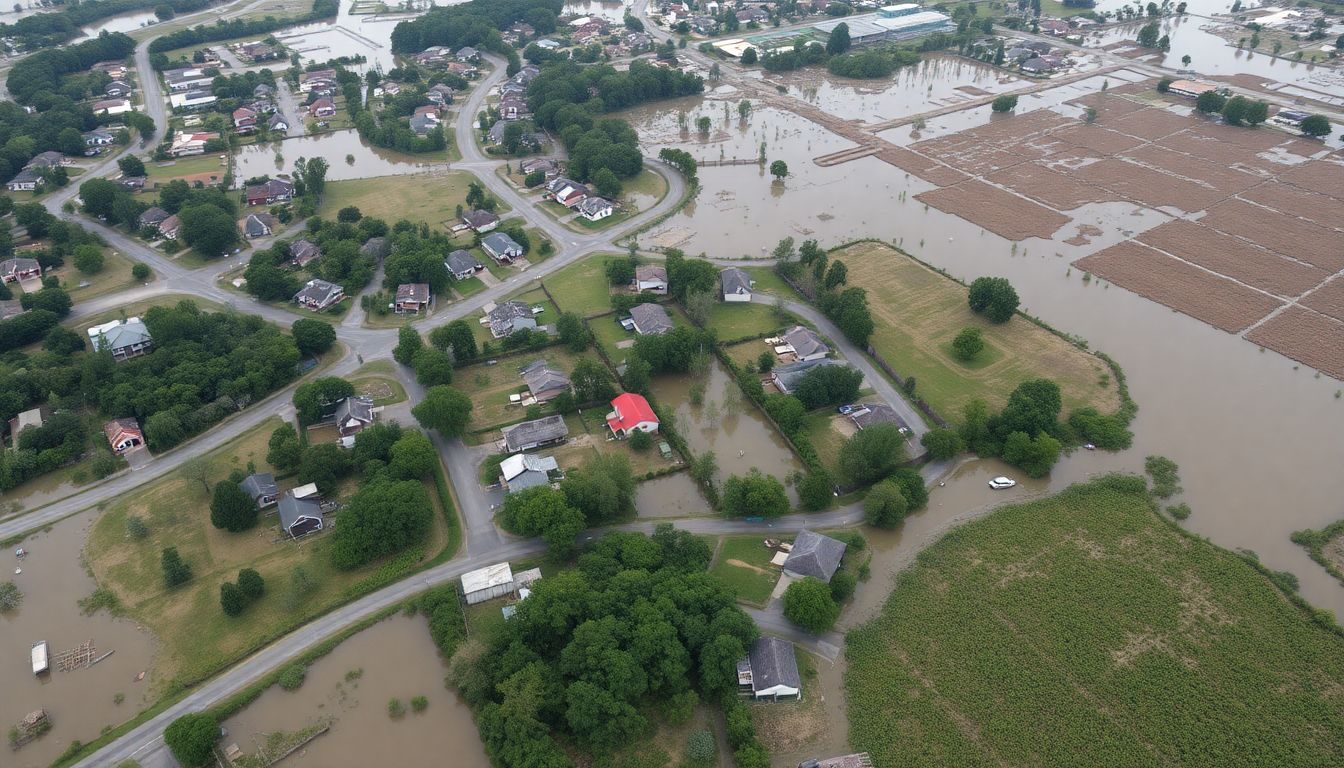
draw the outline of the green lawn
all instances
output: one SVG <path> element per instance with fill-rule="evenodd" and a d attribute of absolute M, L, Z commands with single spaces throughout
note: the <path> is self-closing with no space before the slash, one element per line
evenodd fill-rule
<path fill-rule="evenodd" d="M 795 296 L 792 288 L 769 267 L 747 267 L 743 268 L 754 282 L 753 291 L 791 298 Z"/>
<path fill-rule="evenodd" d="M 402 219 L 427 223 L 433 228 L 456 223 L 456 206 L 465 202 L 468 185 L 476 178 L 467 172 L 451 171 L 442 174 L 395 176 L 328 182 L 317 214 L 329 219 L 334 219 L 336 212 L 347 206 L 355 206 L 365 215 L 382 219 L 390 224 Z M 501 202 L 498 213 L 504 214 L 510 209 Z"/>
<path fill-rule="evenodd" d="M 730 343 L 739 340 L 757 337 L 763 334 L 786 329 L 796 324 L 796 320 L 790 315 L 780 318 L 772 306 L 752 303 L 733 303 L 720 301 L 714 304 L 709 314 L 707 326 L 715 331 L 717 340 Z"/>
<path fill-rule="evenodd" d="M 465 280 L 453 280 L 452 287 L 464 298 L 468 297 L 485 290 L 486 286 L 480 278 L 476 277 L 472 277 Z"/>
<path fill-rule="evenodd" d="M 73 264 L 73 259 L 67 259 L 66 265 L 54 273 L 60 277 L 62 285 L 76 303 L 139 284 L 131 275 L 132 261 L 120 253 L 104 248 L 104 268 L 91 276 L 78 271 Z M 154 279 L 152 273 L 149 282 Z M 87 283 L 81 287 L 81 283 Z"/>
<path fill-rule="evenodd" d="M 209 153 L 201 155 L 182 158 L 161 163 L 153 162 L 146 163 L 147 192 L 151 192 L 156 185 L 161 185 L 178 178 L 194 177 L 203 174 L 215 175 L 221 180 L 227 171 L 227 167 L 219 158 L 219 153 Z"/>
<path fill-rule="evenodd" d="M 575 312 L 587 318 L 611 310 L 610 289 L 604 270 L 606 260 L 621 255 L 612 253 L 597 253 L 586 257 L 545 278 L 543 282 L 562 310 Z"/>
<path fill-rule="evenodd" d="M 1107 477 L 1038 501 L 1007 506 L 946 536 L 897 577 L 894 590 L 877 618 L 848 634 L 846 686 L 852 749 L 869 751 L 876 765 L 915 767 L 1037 765 L 1327 766 L 1344 764 L 1344 709 L 1340 706 L 1344 664 L 1344 639 L 1317 624 L 1245 559 L 1184 533 L 1152 512 L 1142 479 Z"/>
<path fill-rule="evenodd" d="M 855 431 L 833 408 L 824 408 L 807 415 L 804 422 L 805 430 L 823 465 L 836 477 L 840 477 L 838 461 L 839 453 L 848 437 Z"/>
<path fill-rule="evenodd" d="M 722 580 L 729 586 L 740 601 L 760 606 L 766 604 L 781 574 L 781 569 L 769 563 L 775 553 L 764 546 L 762 536 L 749 535 L 745 536 L 725 536 L 717 558 L 709 573 Z"/>

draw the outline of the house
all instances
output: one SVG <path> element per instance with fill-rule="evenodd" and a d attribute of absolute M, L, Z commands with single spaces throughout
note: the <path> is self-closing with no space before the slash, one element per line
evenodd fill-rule
<path fill-rule="evenodd" d="M 431 302 L 430 286 L 426 283 L 415 283 L 411 284 L 400 284 L 397 289 L 394 300 L 394 313 L 399 314 L 419 314 L 422 309 L 428 309 Z"/>
<path fill-rule="evenodd" d="M 671 331 L 673 327 L 671 319 L 666 311 L 661 305 L 653 303 L 645 303 L 633 306 L 629 312 L 633 330 L 640 335 L 659 335 Z"/>
<path fill-rule="evenodd" d="M 845 365 L 837 360 L 826 358 L 819 358 L 810 360 L 793 362 L 785 365 L 778 365 L 774 367 L 770 374 L 771 381 L 781 393 L 788 394 L 793 392 L 807 372 L 816 367 L 832 365 Z"/>
<path fill-rule="evenodd" d="M 158 229 L 159 234 L 165 238 L 171 240 L 176 240 L 180 231 L 181 226 L 180 219 L 174 214 L 165 219 L 159 224 Z"/>
<path fill-rule="evenodd" d="M 1049 53 L 1053 46 L 1050 43 L 1042 41 L 1030 41 L 1022 44 L 1022 47 L 1032 50 L 1039 55 L 1043 55 Z"/>
<path fill-rule="evenodd" d="M 647 291 L 658 294 L 666 295 L 668 291 L 668 281 L 666 269 L 663 265 L 638 265 L 635 270 L 635 276 L 634 287 L 636 291 Z"/>
<path fill-rule="evenodd" d="M 558 463 L 554 457 L 545 457 L 519 453 L 509 457 L 500 463 L 501 482 L 510 493 L 533 487 L 549 484 L 550 473 L 558 471 Z"/>
<path fill-rule="evenodd" d="M 722 270 L 720 274 L 722 297 L 724 302 L 751 302 L 753 282 L 747 272 L 739 268 L 732 267 Z"/>
<path fill-rule="evenodd" d="M 323 526 L 321 504 L 319 500 L 314 498 L 297 498 L 291 493 L 287 493 L 278 500 L 277 510 L 280 528 L 294 539 L 322 530 Z"/>
<path fill-rule="evenodd" d="M 432 46 L 415 55 L 414 58 L 418 64 L 425 66 L 432 66 L 444 63 L 450 54 L 450 50 L 442 46 Z"/>
<path fill-rule="evenodd" d="M 248 206 L 286 202 L 292 199 L 294 188 L 293 184 L 287 181 L 279 179 L 272 179 L 263 183 L 247 187 L 245 191 L 245 199 Z"/>
<path fill-rule="evenodd" d="M 334 87 L 336 83 L 336 74 L 334 69 L 323 69 L 299 74 L 299 88 L 301 93 L 307 93 L 317 90 L 323 90 Z"/>
<path fill-rule="evenodd" d="M 7 189 L 13 192 L 26 191 L 36 191 L 38 184 L 42 182 L 43 178 L 40 172 L 31 168 L 24 168 L 9 181 L 6 185 Z"/>
<path fill-rule="evenodd" d="M 498 107 L 501 118 L 505 120 L 516 120 L 529 115 L 527 103 L 523 99 L 510 96 L 502 99 Z"/>
<path fill-rule="evenodd" d="M 546 188 L 555 201 L 567 207 L 574 207 L 590 194 L 588 188 L 584 185 L 564 177 L 558 177 L 547 183 Z"/>
<path fill-rule="evenodd" d="M 388 238 L 379 236 L 370 238 L 360 247 L 360 251 L 361 255 L 372 257 L 380 261 L 390 254 L 391 250 L 391 246 Z"/>
<path fill-rule="evenodd" d="M 509 564 L 506 562 L 492 565 L 463 574 L 461 582 L 464 599 L 469 606 L 496 598 L 514 594 L 516 590 L 513 576 Z"/>
<path fill-rule="evenodd" d="M 741 24 L 747 24 L 752 23 L 761 24 L 766 23 L 769 19 L 769 14 L 764 10 L 758 7 L 754 7 L 736 11 L 736 17 Z"/>
<path fill-rule="evenodd" d="M 1070 33 L 1070 26 L 1066 21 L 1058 19 L 1045 19 L 1038 22 L 1040 33 L 1056 36 L 1066 35 Z"/>
<path fill-rule="evenodd" d="M 177 111 L 188 111 L 200 109 L 213 105 L 218 99 L 210 90 L 199 89 L 171 94 L 169 98 L 170 105 Z"/>
<path fill-rule="evenodd" d="M 132 107 L 131 103 L 128 99 L 122 98 L 114 98 L 112 99 L 100 100 L 94 103 L 91 109 L 95 114 L 112 115 L 117 115 L 132 111 Z"/>
<path fill-rule="evenodd" d="M 281 114 L 277 112 L 268 119 L 267 125 L 267 129 L 271 131 L 275 131 L 287 133 L 289 129 L 289 125 L 287 119 Z"/>
<path fill-rule="evenodd" d="M 290 263 L 297 268 L 304 268 L 313 261 L 321 257 L 320 247 L 305 239 L 299 239 L 290 244 L 289 248 L 290 258 Z"/>
<path fill-rule="evenodd" d="M 631 53 L 638 53 L 652 49 L 653 45 L 653 39 L 650 34 L 643 32 L 628 32 L 624 38 L 624 44 Z"/>
<path fill-rule="evenodd" d="M 151 228 L 157 231 L 162 222 L 169 218 L 170 214 L 165 210 L 156 206 L 148 209 L 141 214 L 138 218 L 137 223 L 140 228 Z"/>
<path fill-rule="evenodd" d="M 562 371 L 550 366 L 545 360 L 539 359 L 530 363 L 520 370 L 520 374 L 533 398 L 539 403 L 548 402 L 561 394 L 570 390 L 571 384 L 569 376 Z"/>
<path fill-rule="evenodd" d="M 86 146 L 107 146 L 115 143 L 116 138 L 114 134 L 106 129 L 102 128 L 98 128 L 83 135 Z"/>
<path fill-rule="evenodd" d="M 104 424 L 104 432 L 114 453 L 120 455 L 133 448 L 144 445 L 144 436 L 135 418 L 118 418 Z"/>
<path fill-rule="evenodd" d="M 242 223 L 242 230 L 246 238 L 251 239 L 272 235 L 275 218 L 267 214 L 249 214 Z"/>
<path fill-rule="evenodd" d="M 504 338 L 520 330 L 533 330 L 537 328 L 535 317 L 536 313 L 532 307 L 522 302 L 511 300 L 502 303 L 489 310 L 484 319 L 485 324 L 489 325 L 492 335 L 496 338 Z"/>
<path fill-rule="evenodd" d="M 244 43 L 240 47 L 240 52 L 245 56 L 255 62 L 277 58 L 281 55 L 281 51 L 274 47 L 265 43 L 259 42 Z"/>
<path fill-rule="evenodd" d="M 441 83 L 432 86 L 426 91 L 425 95 L 428 100 L 436 105 L 443 106 L 452 103 L 454 90 L 449 86 Z"/>
<path fill-rule="evenodd" d="M 715 34 L 718 27 L 718 23 L 714 18 L 707 16 L 696 16 L 691 19 L 690 26 L 693 31 L 698 34 L 707 36 Z"/>
<path fill-rule="evenodd" d="M 331 99 L 323 97 L 316 100 L 309 105 L 309 112 L 310 116 L 318 118 L 334 117 L 336 111 L 334 103 Z"/>
<path fill-rule="evenodd" d="M 1310 113 L 1298 110 L 1284 109 L 1279 109 L 1269 122 L 1287 128 L 1295 130 L 1300 130 L 1302 122 L 1310 117 Z"/>
<path fill-rule="evenodd" d="M 848 416 L 851 422 L 860 430 L 879 424 L 893 423 L 903 432 L 908 430 L 908 426 L 902 418 L 888 404 L 881 403 L 863 404 L 851 411 Z"/>
<path fill-rule="evenodd" d="M 627 392 L 619 395 L 611 401 L 612 410 L 606 417 L 606 423 L 615 438 L 624 438 L 636 431 L 651 433 L 657 432 L 659 428 L 659 420 L 646 398 L 636 393 Z"/>
<path fill-rule="evenodd" d="M 737 663 L 737 673 L 739 692 L 754 699 L 769 699 L 777 701 L 782 698 L 799 698 L 801 691 L 801 682 L 794 647 L 790 642 L 774 636 L 762 635 L 753 642 L 748 652 L 748 656 Z"/>
<path fill-rule="evenodd" d="M 109 98 L 120 98 L 128 96 L 131 93 L 132 89 L 129 83 L 119 80 L 114 80 L 105 85 L 104 94 Z"/>
<path fill-rule="evenodd" d="M 90 71 L 102 72 L 114 79 L 122 79 L 126 77 L 128 70 L 125 64 L 119 61 L 102 61 L 94 64 L 90 67 Z"/>
<path fill-rule="evenodd" d="M 1212 83 L 1205 83 L 1187 80 L 1174 80 L 1168 87 L 1168 92 L 1191 98 L 1197 98 L 1206 92 L 1219 90 L 1219 85 Z"/>
<path fill-rule="evenodd" d="M 235 128 L 240 134 L 243 134 L 255 132 L 257 121 L 257 112 L 247 107 L 240 107 L 232 112 L 232 118 Z"/>
<path fill-rule="evenodd" d="M 178 157 L 200 155 L 205 153 L 208 142 L 220 139 L 220 134 L 215 132 L 201 132 L 191 133 L 183 132 L 175 135 L 168 151 L 171 156 Z"/>
<path fill-rule="evenodd" d="M 1016 46 L 1008 49 L 1005 53 L 1005 59 L 1019 63 L 1036 56 L 1036 52 L 1028 48 Z"/>
<path fill-rule="evenodd" d="M 499 217 L 490 212 L 482 210 L 472 210 L 464 213 L 462 219 L 465 224 L 475 232 L 483 234 L 494 230 L 497 226 L 499 222 Z"/>
<path fill-rule="evenodd" d="M 25 166 L 25 168 L 40 169 L 54 168 L 62 166 L 69 166 L 71 163 L 62 153 L 54 151 L 45 151 L 34 156 Z"/>
<path fill-rule="evenodd" d="M 614 205 L 608 200 L 594 196 L 584 198 L 578 205 L 577 210 L 582 217 L 591 222 L 596 222 L 611 216 L 614 212 Z"/>
<path fill-rule="evenodd" d="M 548 180 L 553 179 L 559 172 L 559 165 L 554 159 L 548 158 L 529 158 L 519 162 L 519 171 L 524 175 L 529 175 L 537 171 L 543 172 Z"/>
<path fill-rule="evenodd" d="M 253 98 L 270 98 L 274 96 L 277 90 L 272 86 L 265 83 L 261 83 L 256 86 L 253 91 Z"/>
<path fill-rule="evenodd" d="M 9 432 L 11 436 L 13 447 L 17 449 L 18 445 L 19 435 L 25 428 L 30 427 L 40 428 L 51 413 L 42 407 L 38 407 L 20 413 L 8 422 Z"/>
<path fill-rule="evenodd" d="M 301 305 L 315 311 L 320 311 L 340 302 L 345 296 L 343 289 L 339 286 L 320 279 L 314 279 L 307 282 L 303 288 L 295 295 L 294 300 Z"/>
<path fill-rule="evenodd" d="M 146 177 L 141 176 L 139 177 L 123 177 L 115 181 L 123 188 L 133 192 L 137 192 L 143 190 L 146 181 Z"/>
<path fill-rule="evenodd" d="M 410 129 L 418 136 L 425 136 L 439 126 L 439 121 L 436 116 L 422 114 L 418 114 L 411 117 L 408 122 Z"/>
<path fill-rule="evenodd" d="M 480 59 L 480 53 L 474 48 L 470 47 L 463 47 L 456 52 L 455 57 L 459 62 L 474 62 Z"/>
<path fill-rule="evenodd" d="M 1019 65 L 1019 70 L 1032 74 L 1047 74 L 1056 70 L 1058 65 L 1044 58 L 1038 56 L 1027 59 Z"/>
<path fill-rule="evenodd" d="M 95 351 L 110 351 L 114 360 L 121 361 L 147 354 L 153 348 L 153 340 L 149 331 L 138 316 L 124 319 L 112 321 L 89 328 L 87 332 Z"/>
<path fill-rule="evenodd" d="M 32 278 L 41 278 L 42 268 L 37 260 L 30 258 L 11 258 L 0 262 L 0 283 L 20 282 Z"/>
<path fill-rule="evenodd" d="M 260 510 L 276 504 L 279 498 L 280 494 L 273 475 L 269 473 L 253 473 L 245 478 L 239 486 L 251 497 Z"/>
<path fill-rule="evenodd" d="M 177 93 L 206 88 L 212 85 L 215 76 L 206 74 L 202 68 L 181 68 L 179 69 L 167 70 L 162 73 L 164 79 L 168 86 L 170 92 Z"/>
<path fill-rule="evenodd" d="M 436 105 L 431 104 L 417 107 L 413 113 L 413 117 L 423 117 L 427 118 L 432 122 L 436 124 L 440 121 L 440 108 Z"/>
<path fill-rule="evenodd" d="M 783 344 L 777 347 L 775 351 L 779 354 L 782 350 L 784 354 L 792 353 L 798 361 L 809 361 L 824 358 L 830 351 L 828 346 L 822 341 L 818 335 L 806 327 L 800 325 L 794 327 L 785 333 L 782 337 Z"/>
<path fill-rule="evenodd" d="M 510 453 L 516 453 L 563 442 L 567 438 L 568 428 L 561 415 L 552 415 L 540 419 L 529 421 L 506 427 L 501 430 L 503 438 L 503 448 Z"/>
<path fill-rule="evenodd" d="M 479 271 L 484 269 L 484 265 L 467 251 L 458 249 L 451 252 L 444 263 L 450 274 L 457 280 L 465 280 L 471 278 Z"/>
<path fill-rule="evenodd" d="M 482 248 L 493 258 L 501 264 L 510 263 L 516 258 L 520 258 L 524 252 L 522 246 L 512 239 L 508 234 L 500 232 L 492 232 L 484 237 L 481 242 Z"/>
<path fill-rule="evenodd" d="M 447 66 L 448 71 L 468 79 L 475 78 L 478 73 L 478 68 L 473 65 L 460 62 L 449 62 Z"/>
<path fill-rule="evenodd" d="M 846 544 L 839 540 L 804 529 L 799 532 L 783 565 L 784 573 L 795 578 L 812 577 L 828 582 L 837 570 L 845 552 Z"/>
<path fill-rule="evenodd" d="M 342 438 L 350 438 L 374 423 L 377 413 L 382 409 L 375 406 L 374 401 L 370 398 L 358 396 L 350 396 L 341 401 L 337 406 L 334 419 L 338 434 Z"/>

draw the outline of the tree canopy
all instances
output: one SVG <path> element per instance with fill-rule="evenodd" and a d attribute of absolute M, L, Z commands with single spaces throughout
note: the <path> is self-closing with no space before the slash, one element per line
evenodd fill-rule
<path fill-rule="evenodd" d="M 981 277 L 973 281 L 968 292 L 968 303 L 972 311 L 983 315 L 993 323 L 1007 322 L 1017 310 L 1019 303 L 1018 295 L 1009 281 L 1001 277 Z"/>
<path fill-rule="evenodd" d="M 335 528 L 331 535 L 332 564 L 339 569 L 351 569 L 383 556 L 403 550 L 422 541 L 432 526 L 433 509 L 423 484 L 414 480 L 394 481 L 382 480 L 371 483 L 359 490 L 337 514 Z"/>

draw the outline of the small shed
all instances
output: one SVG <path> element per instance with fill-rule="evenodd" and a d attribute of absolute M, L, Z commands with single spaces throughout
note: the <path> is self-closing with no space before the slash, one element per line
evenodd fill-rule
<path fill-rule="evenodd" d="M 505 562 L 491 565 L 463 574 L 461 581 L 464 597 L 468 604 L 477 604 L 495 598 L 513 594 L 516 588 L 514 579 L 509 563 Z"/>

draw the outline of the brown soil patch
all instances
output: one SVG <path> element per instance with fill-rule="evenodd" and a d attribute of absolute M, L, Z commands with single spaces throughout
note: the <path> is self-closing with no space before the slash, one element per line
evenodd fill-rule
<path fill-rule="evenodd" d="M 1051 137 L 1064 141 L 1073 146 L 1094 151 L 1105 155 L 1125 152 L 1146 143 L 1141 139 L 1097 125 L 1078 124 L 1066 127 L 1054 132 Z"/>
<path fill-rule="evenodd" d="M 955 151 L 949 151 L 939 156 L 942 161 L 971 175 L 983 175 L 996 171 L 1017 166 L 1034 158 L 993 144 L 976 142 L 972 144 L 968 144 Z"/>
<path fill-rule="evenodd" d="M 1026 163 L 1007 170 L 998 172 L 986 177 L 991 181 L 1011 188 L 1020 194 L 1030 197 L 1058 210 L 1069 210 L 1087 203 L 1111 201 L 1112 195 L 1101 189 L 1052 170 L 1037 163 Z"/>
<path fill-rule="evenodd" d="M 1280 306 L 1281 302 L 1261 293 L 1205 271 L 1134 242 L 1123 242 L 1075 262 L 1075 266 L 1098 275 L 1126 289 L 1226 331 L 1239 333 Z"/>
<path fill-rule="evenodd" d="M 1291 307 L 1246 335 L 1247 339 L 1337 378 L 1344 379 L 1344 324 L 1319 313 L 1300 307 Z"/>
<path fill-rule="evenodd" d="M 1238 239 L 1189 221 L 1175 220 L 1142 234 L 1138 240 L 1180 258 L 1258 288 L 1286 297 L 1300 296 L 1328 277 L 1328 273 L 1314 266 L 1282 257 Z"/>
<path fill-rule="evenodd" d="M 1236 200 L 1230 200 L 1213 207 L 1200 223 L 1232 235 L 1238 236 L 1272 251 L 1285 254 L 1332 272 L 1344 269 L 1344 249 L 1339 248 L 1340 237 L 1338 233 L 1303 220 L 1273 215 L 1258 207 Z"/>
<path fill-rule="evenodd" d="M 1099 228 L 1089 224 L 1085 224 L 1077 227 L 1076 235 L 1064 241 L 1070 245 L 1081 246 L 1086 245 L 1090 243 L 1092 238 L 1100 236 L 1105 233 Z"/>
<path fill-rule="evenodd" d="M 1344 321 L 1344 279 L 1336 279 L 1323 285 L 1300 301 L 1302 305 L 1339 320 Z"/>
<path fill-rule="evenodd" d="M 1326 158 L 1295 167 L 1280 174 L 1280 180 L 1292 185 L 1324 194 L 1339 199 L 1344 199 L 1344 155 L 1337 153 Z"/>
<path fill-rule="evenodd" d="M 752 571 L 759 574 L 770 574 L 771 572 L 765 569 L 753 565 L 737 559 L 729 559 L 725 561 L 725 563 L 732 566 Z"/>
<path fill-rule="evenodd" d="M 1309 220 L 1326 227 L 1344 228 L 1344 200 L 1311 192 L 1293 185 L 1276 182 L 1269 182 L 1255 187 L 1238 195 L 1243 199 L 1249 200 L 1289 215 Z M 1344 175 L 1344 168 L 1340 168 L 1333 174 Z"/>
<path fill-rule="evenodd" d="M 1031 237 L 1047 239 L 1068 222 L 1068 217 L 1021 197 L 978 181 L 968 181 L 955 186 L 937 189 L 919 194 L 916 198 L 948 213 L 961 217 L 1010 240 L 1018 241 Z"/>
<path fill-rule="evenodd" d="M 1190 119 L 1161 108 L 1151 107 L 1109 120 L 1106 127 L 1134 136 L 1150 140 L 1162 138 L 1190 127 Z"/>
<path fill-rule="evenodd" d="M 972 85 L 962 85 L 964 86 L 959 86 L 954 90 L 958 90 L 974 96 L 989 96 L 990 92 Z"/>
<path fill-rule="evenodd" d="M 1168 150 L 1156 145 L 1148 145 L 1126 154 L 1129 158 L 1164 172 L 1184 177 L 1227 196 L 1231 196 L 1263 182 L 1264 176 L 1223 166 L 1178 152 Z"/>
<path fill-rule="evenodd" d="M 906 149 L 887 145 L 876 154 L 876 158 L 902 169 L 938 186 L 950 186 L 966 180 L 970 177 L 963 172 Z"/>
<path fill-rule="evenodd" d="M 1070 172 L 1075 177 L 1102 187 L 1126 199 L 1151 207 L 1171 206 L 1187 213 L 1206 209 L 1227 197 L 1225 193 L 1135 163 L 1113 158 L 1108 158 Z"/>
<path fill-rule="evenodd" d="M 1091 94 L 1069 101 L 1070 104 L 1086 107 L 1090 106 L 1096 109 L 1098 113 L 1098 124 L 1103 123 L 1147 108 L 1145 104 L 1130 99 L 1117 96 L 1118 89 L 1108 89 L 1106 93 L 1099 92 Z"/>

